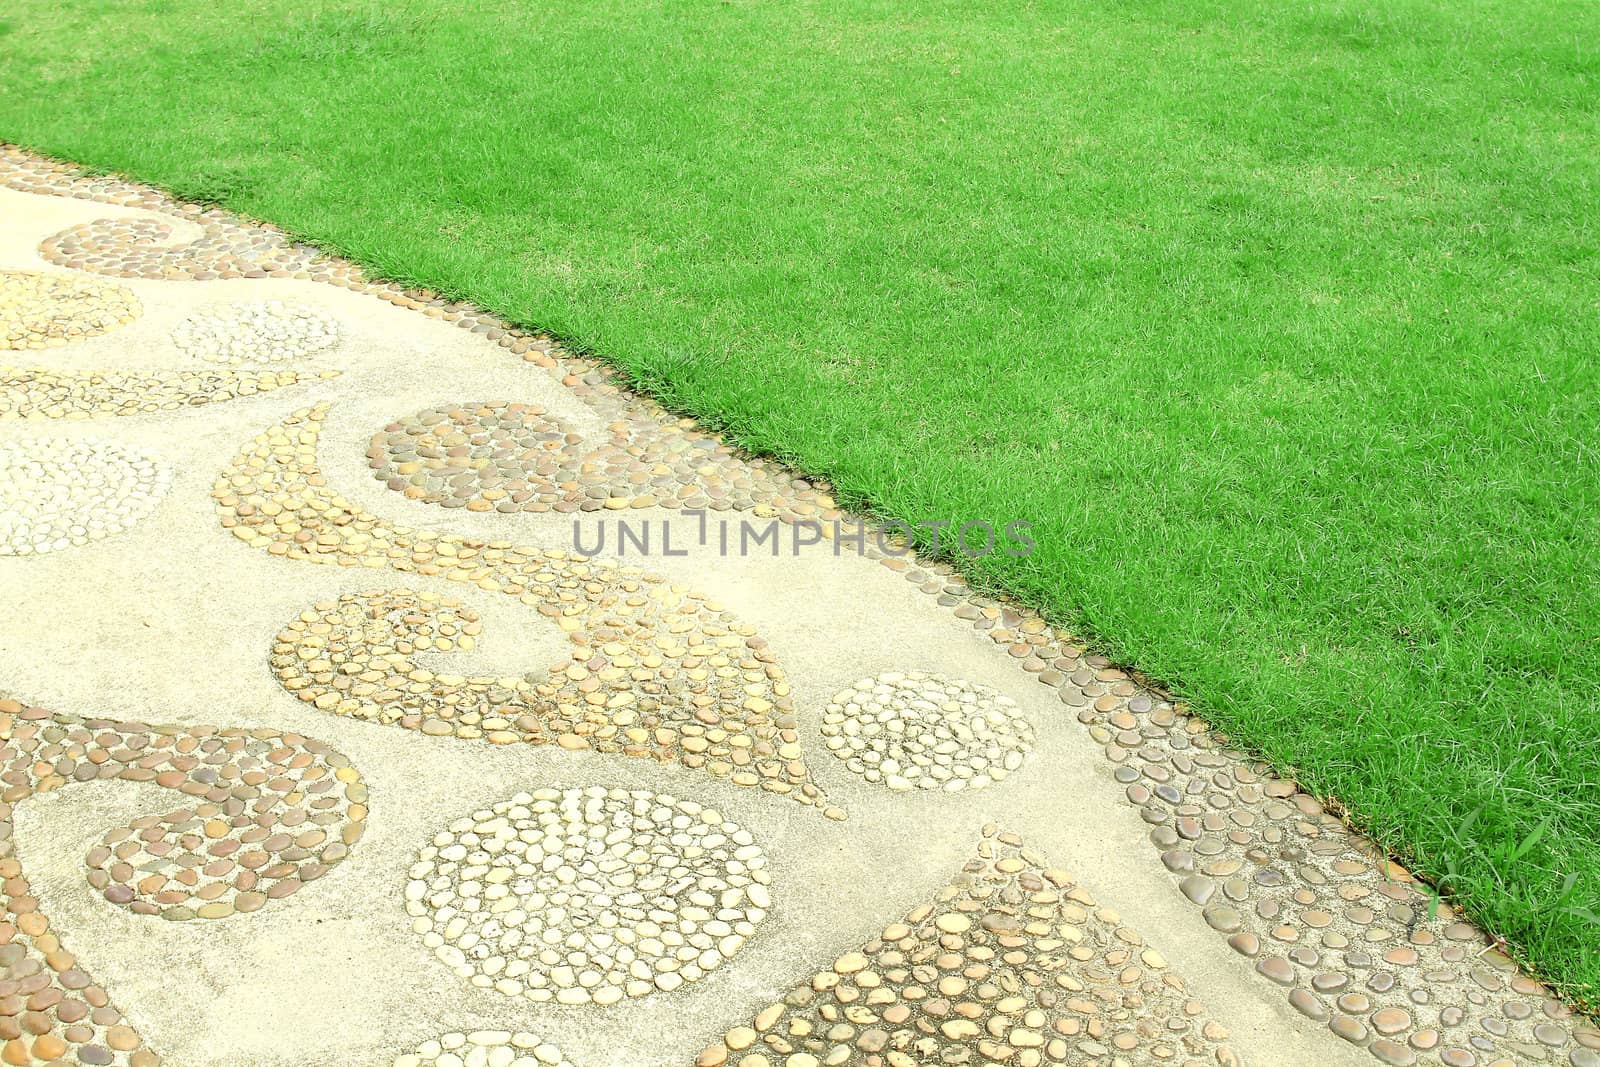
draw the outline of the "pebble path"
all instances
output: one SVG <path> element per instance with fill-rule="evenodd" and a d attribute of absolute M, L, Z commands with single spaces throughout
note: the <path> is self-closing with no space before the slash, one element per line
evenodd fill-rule
<path fill-rule="evenodd" d="M 1010 797 L 1011 782 L 1044 788 L 1028 771 L 1043 723 L 1020 713 L 995 689 L 955 678 L 890 671 L 848 686 L 807 720 L 768 641 L 713 598 L 662 578 L 554 551 L 406 528 L 368 513 L 330 487 L 316 453 L 331 408 L 317 403 L 278 421 L 244 445 L 213 490 L 221 525 L 241 542 L 282 560 L 399 575 L 386 591 L 334 592 L 286 622 L 266 653 L 279 686 L 327 714 L 474 743 L 547 745 L 641 757 L 790 798 L 842 821 L 807 767 L 808 748 L 827 747 L 851 774 L 895 803 L 933 803 L 946 791 Z M 1335 1047 L 1397 1065 L 1600 1064 L 1600 1033 L 1321 803 L 1251 759 L 1144 679 L 1097 656 L 1032 613 L 974 593 L 949 566 L 875 548 L 865 552 L 963 624 L 1079 725 L 1146 830 L 1152 879 L 1165 879 L 1201 928 L 1243 961 L 1242 971 Z M 606 430 L 582 435 L 537 403 L 491 397 L 400 407 L 370 440 L 365 458 L 376 479 L 414 504 L 490 513 L 695 508 L 743 511 L 787 521 L 847 519 L 823 484 L 749 457 L 618 387 L 609 372 L 467 304 L 382 283 L 262 225 L 0 147 L 0 186 L 141 210 L 140 217 L 83 221 L 41 241 L 37 253 L 55 272 L 6 272 L 0 303 L 8 349 L 42 350 L 116 330 L 142 311 L 117 280 L 296 279 L 338 286 L 458 327 L 539 369 Z M 990 827 L 974 860 L 932 901 L 826 967 L 701 1053 L 701 1065 L 1235 1062 L 1224 1031 L 1155 949 L 1019 839 Z M 326 872 L 360 836 L 367 812 L 356 772 L 319 742 L 293 735 L 78 719 L 0 700 L 8 756 L 0 857 L 6 915 L 0 922 L 0 1062 L 153 1064 L 159 1061 L 57 939 L 10 850 L 9 807 L 39 791 L 101 776 L 153 782 L 185 793 L 192 808 L 115 830 L 90 854 L 87 875 L 109 904 L 183 921 L 251 911 Z M 641 797 L 621 783 L 592 798 L 532 791 L 445 828 L 417 861 L 419 935 L 460 954 L 464 981 L 525 1001 L 535 989 L 588 1010 L 662 991 L 658 974 L 738 970 L 743 939 L 758 938 L 765 881 L 732 884 L 741 830 L 708 824 L 692 798 Z M 303 361 L 340 358 L 338 322 L 283 305 L 192 320 L 171 342 L 192 369 L 87 373 L 60 368 L 0 369 L 0 416 L 50 420 L 171 413 L 337 374 Z M 727 839 L 662 916 L 698 909 L 682 946 L 653 933 L 663 919 L 627 920 L 651 950 L 629 959 L 571 923 L 573 891 L 513 884 L 528 855 L 561 856 L 635 806 L 693 820 Z M 41 556 L 136 523 L 167 490 L 159 467 L 102 436 L 62 445 L 4 436 L 18 518 L 0 519 L 0 554 Z M 410 575 L 511 597 L 566 634 L 572 654 L 545 672 L 512 679 L 443 675 L 418 666 L 414 654 L 469 650 L 480 622 L 464 604 L 404 585 Z M 553 1045 L 515 1030 L 448 1030 L 398 1057 L 397 1065 L 565 1063 Z M 509 827 L 589 802 L 557 836 L 521 842 L 523 860 L 497 867 L 485 844 Z M 463 903 L 496 900 L 545 900 L 495 928 L 495 953 Z M 683 859 L 653 816 L 630 815 L 645 860 L 672 869 Z M 584 906 L 623 920 L 607 881 L 578 861 Z M 517 949 L 551 931 L 565 934 L 549 958 Z M 552 893 L 568 893 L 563 920 L 552 922 Z"/>

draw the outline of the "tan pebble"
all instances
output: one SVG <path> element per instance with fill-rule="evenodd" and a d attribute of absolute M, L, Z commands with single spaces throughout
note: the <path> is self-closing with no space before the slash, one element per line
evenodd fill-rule
<path fill-rule="evenodd" d="M 65 1042 L 53 1034 L 44 1034 L 35 1039 L 32 1050 L 33 1057 L 39 1060 L 48 1061 L 57 1060 L 65 1055 L 68 1047 Z"/>
<path fill-rule="evenodd" d="M 948 913 L 938 917 L 935 921 L 935 925 L 944 932 L 954 934 L 960 934 L 969 930 L 972 924 L 970 919 L 963 915 L 955 913 Z"/>
<path fill-rule="evenodd" d="M 869 964 L 867 957 L 859 952 L 852 952 L 838 958 L 834 965 L 834 969 L 837 973 L 846 975 L 853 974 L 866 969 Z"/>
<path fill-rule="evenodd" d="M 106 1035 L 106 1041 L 114 1050 L 123 1051 L 130 1051 L 139 1047 L 141 1041 L 137 1034 L 129 1027 L 118 1025 L 108 1029 Z"/>

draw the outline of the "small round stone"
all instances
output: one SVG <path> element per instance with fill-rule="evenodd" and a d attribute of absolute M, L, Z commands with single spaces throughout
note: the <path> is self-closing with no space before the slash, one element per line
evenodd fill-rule
<path fill-rule="evenodd" d="M 1335 1014 L 1328 1025 L 1336 1034 L 1354 1043 L 1362 1043 L 1368 1038 L 1368 1032 L 1366 1028 L 1360 1021 L 1349 1016 Z"/>
<path fill-rule="evenodd" d="M 1329 1009 L 1312 993 L 1304 989 L 1297 988 L 1290 991 L 1289 998 L 1292 1005 L 1303 1014 L 1310 1018 L 1320 1021 L 1326 1021 L 1330 1015 Z"/>
<path fill-rule="evenodd" d="M 27 438 L 0 444 L 0 556 L 35 555 L 81 545 L 122 532 L 146 516 L 154 508 L 172 483 L 168 468 L 129 448 L 93 438 L 75 439 Z"/>
<path fill-rule="evenodd" d="M 420 853 L 405 891 L 406 907 L 426 945 L 470 983 L 536 1001 L 566 1004 L 604 1003 L 676 989 L 699 979 L 738 953 L 766 915 L 751 890 L 768 882 L 765 854 L 749 832 L 700 804 L 646 791 L 594 788 L 528 792 L 454 822 Z"/>
<path fill-rule="evenodd" d="M 1411 1027 L 1411 1019 L 1408 1013 L 1401 1009 L 1395 1008 L 1386 1008 L 1374 1013 L 1371 1020 L 1374 1029 L 1379 1033 L 1385 1035 L 1392 1035 L 1397 1034 Z"/>
<path fill-rule="evenodd" d="M 1369 1045 L 1369 1051 L 1384 1064 L 1388 1064 L 1394 1067 L 1409 1067 L 1416 1062 L 1415 1054 L 1405 1046 L 1387 1039 L 1380 1039 Z"/>
<path fill-rule="evenodd" d="M 823 713 L 821 731 L 826 746 L 852 770 L 867 780 L 901 792 L 914 789 L 952 791 L 981 788 L 1001 780 L 1022 766 L 1033 746 L 1034 730 L 1015 702 L 986 685 L 919 672 L 888 672 L 859 682 L 835 696 Z"/>

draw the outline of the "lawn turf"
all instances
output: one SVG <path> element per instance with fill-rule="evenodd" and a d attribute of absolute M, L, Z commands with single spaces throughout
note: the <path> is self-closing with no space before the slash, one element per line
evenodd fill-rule
<path fill-rule="evenodd" d="M 844 499 L 908 520 L 1033 521 L 1037 553 L 967 563 L 966 569 L 1171 685 L 1208 717 L 1350 811 L 1574 997 L 1600 1001 L 1600 596 L 1597 592 L 1600 416 L 1600 7 L 1588 2 L 1486 0 L 987 0 L 584 0 L 321 0 L 11 0 L 0 13 L 0 137 L 262 217 L 399 279 L 470 299 L 620 365 L 671 405 L 836 483 Z"/>

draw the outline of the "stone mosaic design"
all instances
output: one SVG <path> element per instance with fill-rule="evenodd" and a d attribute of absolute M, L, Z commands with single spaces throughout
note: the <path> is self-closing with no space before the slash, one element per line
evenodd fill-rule
<path fill-rule="evenodd" d="M 406 907 L 426 945 L 472 984 L 538 1002 L 614 1004 L 625 998 L 677 990 L 736 956 L 770 908 L 765 855 L 750 833 L 709 807 L 644 790 L 593 787 L 525 793 L 451 823 L 420 855 L 405 890 Z"/>
<path fill-rule="evenodd" d="M 4 270 L 0 272 L 0 349 L 27 350 L 50 348 L 108 332 L 137 318 L 143 309 L 133 293 L 121 286 L 86 278 L 24 270 Z"/>
<path fill-rule="evenodd" d="M 217 212 L 188 219 L 202 230 L 198 238 L 184 242 L 169 222 L 152 218 L 101 219 L 70 228 L 42 242 L 39 253 L 47 262 L 96 274 L 128 278 L 183 280 L 286 277 L 307 271 L 317 253 L 274 232 L 233 221 Z"/>
<path fill-rule="evenodd" d="M 837 820 L 845 817 L 810 779 L 796 729 L 788 679 L 764 639 L 718 603 L 657 576 L 573 557 L 569 553 L 474 540 L 392 526 L 330 491 L 316 459 L 317 441 L 328 406 L 300 411 L 256 438 L 220 476 L 214 491 L 223 525 L 244 542 L 282 557 L 341 566 L 377 567 L 470 583 L 481 590 L 512 595 L 563 629 L 574 646 L 572 660 L 536 687 L 532 715 L 495 716 L 510 725 L 492 740 L 542 740 L 551 735 L 561 745 L 673 762 L 815 805 Z M 324 633 L 341 657 L 370 639 L 381 643 L 416 624 L 430 640 L 443 620 L 425 610 L 388 617 L 395 601 L 358 603 L 347 598 L 300 620 L 311 642 L 291 623 L 274 651 L 275 668 L 313 702 L 327 697 L 314 686 L 354 692 L 356 677 L 325 668 L 315 655 Z M 466 684 L 429 701 L 416 726 L 472 739 L 491 733 L 460 706 L 474 689 Z M 369 651 L 353 653 L 381 687 L 390 669 Z M 308 655 L 309 670 L 286 661 Z M 383 621 L 365 619 L 374 610 Z"/>
<path fill-rule="evenodd" d="M 351 288 L 373 289 L 355 265 L 326 256 L 263 223 L 242 220 L 220 209 L 178 202 L 157 191 L 110 176 L 79 177 L 71 167 L 33 156 L 11 145 L 0 145 L 0 184 L 20 192 L 70 197 L 153 212 L 160 217 L 97 220 L 70 228 L 41 242 L 39 255 L 52 264 L 96 274 L 128 278 L 201 281 L 242 278 L 297 278 L 328 282 Z M 196 227 L 197 233 L 185 234 L 186 225 Z"/>
<path fill-rule="evenodd" d="M 179 411 L 196 406 L 268 393 L 289 386 L 338 376 L 338 371 L 329 371 L 307 375 L 288 370 L 262 371 L 211 369 L 187 371 L 65 371 L 0 367 L 0 420 L 15 418 L 44 419 L 76 419 L 106 416 L 127 416 Z"/>
<path fill-rule="evenodd" d="M 697 1067 L 773 1067 L 808 1064 L 914 1067 L 924 1064 L 1006 1063 L 1024 1067 L 1053 1063 L 1092 1064 L 1156 1063 L 1225 1065 L 1237 1063 L 1222 1025 L 1210 1020 L 1162 955 L 1066 874 L 1023 845 L 1019 837 L 987 826 L 975 856 L 942 891 L 859 949 L 848 952 L 700 1054 Z"/>
<path fill-rule="evenodd" d="M 668 482 L 628 495 L 628 504 L 748 510 L 785 521 L 818 520 L 826 523 L 846 518 L 822 486 L 762 458 L 746 456 L 688 420 L 672 418 L 653 403 L 615 385 L 609 367 L 556 354 L 551 339 L 511 326 L 472 304 L 366 279 L 358 266 L 293 243 L 268 225 L 242 223 L 221 210 L 179 203 L 154 190 L 109 176 L 80 176 L 69 166 L 33 156 L 12 146 L 0 145 L 0 184 L 19 191 L 45 195 L 62 195 L 153 212 L 215 232 L 210 240 L 152 250 L 143 243 L 149 238 L 106 221 L 70 230 L 42 242 L 39 253 L 54 262 L 79 269 L 148 278 L 289 277 L 318 281 L 365 293 L 475 334 L 548 371 L 561 386 L 610 424 L 608 446 L 645 449 L 662 461 L 651 465 L 651 474 L 630 470 L 629 483 L 672 475 Z M 227 237 L 239 229 L 252 230 L 271 254 L 265 257 L 218 254 L 219 245 L 253 245 L 241 237 Z M 580 492 L 550 510 L 573 511 L 596 507 Z M 172 225 L 155 220 L 145 229 L 170 234 Z M 93 230 L 95 250 L 86 251 L 81 231 Z"/>
<path fill-rule="evenodd" d="M 1600 1033 L 1517 968 L 1482 931 L 1457 919 L 1448 904 L 1437 905 L 1413 876 L 1290 781 L 1281 780 L 1144 682 L 1054 633 L 1043 620 L 947 580 L 935 594 L 1045 685 L 1051 686 L 1099 745 L 1151 830 L 1149 838 L 1181 891 L 1235 950 L 1255 961 L 1259 979 L 1277 985 L 1296 1009 L 1386 1063 L 1484 1067 L 1505 1062 L 1600 1066 Z M 928 572 L 901 558 L 881 561 L 929 591 Z"/>
<path fill-rule="evenodd" d="M 338 340 L 338 325 L 332 317 L 313 307 L 269 301 L 227 305 L 193 316 L 174 329 L 171 342 L 184 355 L 228 367 L 170 370 L 65 370 L 0 367 L 0 418 L 70 419 L 177 411 L 200 405 L 263 394 L 306 381 L 337 377 L 337 371 L 311 372 L 272 369 L 269 365 L 288 362 L 334 346 Z M 76 302 L 63 302 L 55 325 L 69 324 L 74 336 L 100 332 L 77 306 L 104 300 L 97 290 L 124 291 L 93 279 L 65 279 L 87 294 Z M 12 273 L 55 281 L 51 276 L 0 272 L 0 320 L 10 307 L 3 287 Z M 130 317 L 139 313 L 136 301 Z"/>
<path fill-rule="evenodd" d="M 137 817 L 109 834 L 86 858 L 88 880 L 111 904 L 174 921 L 212 919 L 254 911 L 327 873 L 361 837 L 366 817 L 365 786 L 346 758 L 317 741 L 292 734 L 201 726 L 158 726 L 60 714 L 0 697 L 0 911 L 0 1062 L 17 1065 L 66 1063 L 153 1067 L 161 1062 L 53 930 L 16 857 L 12 833 L 13 808 L 33 795 L 89 781 L 113 779 L 154 785 L 181 794 L 180 806 L 161 816 Z"/>
<path fill-rule="evenodd" d="M 173 329 L 171 340 L 175 347 L 187 357 L 235 366 L 250 364 L 275 364 L 293 361 L 330 348 L 339 342 L 339 325 L 331 315 L 315 307 L 272 300 L 219 306 L 192 316 Z"/>
<path fill-rule="evenodd" d="M 753 466 L 730 467 L 731 451 L 715 439 L 632 417 L 611 423 L 605 441 L 589 441 L 539 405 L 495 400 L 433 407 L 390 423 L 372 439 L 367 456 L 378 480 L 410 499 L 477 512 L 565 513 L 652 507 L 722 510 L 759 508 L 776 516 L 780 504 L 796 515 L 820 519 L 832 502 L 817 498 L 784 500 L 797 493 L 792 480 Z"/>
<path fill-rule="evenodd" d="M 394 1061 L 393 1067 L 573 1067 L 555 1046 L 525 1032 L 479 1030 L 469 1033 L 451 1032 L 423 1043 L 415 1052 L 402 1055 Z"/>
<path fill-rule="evenodd" d="M 826 746 L 855 773 L 895 791 L 921 789 L 954 792 L 985 787 L 1018 770 L 1033 746 L 1034 730 L 1014 702 L 988 686 L 921 672 L 888 672 L 861 681 L 836 695 L 823 712 L 821 730 Z"/>
<path fill-rule="evenodd" d="M 477 615 L 455 599 L 404 590 L 353 593 L 314 605 L 277 635 L 270 661 L 283 688 L 324 711 L 427 733 L 500 744 L 521 743 L 622 751 L 630 740 L 641 748 L 636 754 L 668 761 L 702 753 L 723 756 L 733 767 L 750 766 L 757 753 L 780 755 L 765 721 L 782 697 L 766 666 L 741 639 L 726 637 L 696 651 L 688 644 L 661 649 L 646 642 L 607 642 L 596 650 L 574 631 L 574 657 L 554 665 L 545 676 L 463 676 L 437 673 L 414 662 L 415 654 L 472 650 L 482 629 Z M 673 648 L 707 665 L 735 687 L 673 686 L 676 672 L 662 653 Z M 739 732 L 728 702 L 745 704 L 754 733 Z M 714 724 L 721 733 L 714 741 L 706 728 Z M 670 746 L 662 741 L 663 730 L 676 739 Z"/>
<path fill-rule="evenodd" d="M 1030 612 L 978 595 L 946 563 L 884 556 L 869 545 L 867 553 L 993 641 L 998 651 L 1052 690 L 1097 741 L 1152 829 L 1152 842 L 1175 882 L 1245 955 L 1260 964 L 1259 981 L 1279 985 L 1290 1002 L 1316 1019 L 1327 1009 L 1329 1029 L 1386 1062 L 1435 1064 L 1548 1063 L 1587 1067 L 1600 1062 L 1600 1031 L 1573 1016 L 1540 984 L 1520 974 L 1491 939 L 1444 908 L 1433 918 L 1419 904 L 1427 895 L 1406 872 L 1289 781 L 1277 780 L 1142 677 L 1122 671 Z M 746 508 L 787 521 L 844 519 L 822 483 L 799 478 L 772 464 L 742 456 L 701 429 L 620 388 L 607 367 L 561 352 L 550 339 L 509 325 L 471 304 L 364 279 L 356 266 L 307 252 L 303 264 L 252 262 L 253 269 L 336 284 L 469 331 L 542 369 L 636 448 L 661 447 L 705 462 L 666 468 L 679 474 L 674 496 L 716 509 Z M 246 226 L 217 211 L 176 203 L 156 192 L 112 177 L 80 177 L 70 168 L 0 145 L 0 185 L 153 211 L 177 220 L 237 225 L 289 244 L 270 228 Z M 273 538 L 260 543 L 279 554 L 327 552 L 344 566 L 394 566 L 342 549 L 336 539 L 314 547 Z M 192 262 L 157 276 L 185 277 L 217 272 L 216 238 L 202 249 L 162 253 Z M 144 256 L 133 241 L 95 253 L 113 273 L 112 260 Z M 615 498 L 668 505 L 670 483 Z M 470 582 L 474 568 L 432 556 L 425 563 Z M 1325 912 L 1359 930 L 1365 948 L 1342 929 L 1320 925 Z M 596 506 L 566 498 L 553 511 Z M 500 580 L 481 564 L 476 573 L 497 588 Z M 346 528 L 354 519 L 329 511 L 331 523 Z M 59 236 L 41 247 L 60 257 Z M 1338 882 L 1323 868 L 1343 862 Z M 314 526 L 311 541 L 334 535 Z M 1243 866 L 1229 874 L 1229 859 L 1242 859 Z M 1286 805 L 1299 814 L 1274 817 Z"/>
<path fill-rule="evenodd" d="M 37 555 L 82 545 L 121 533 L 149 514 L 166 493 L 172 476 L 165 466 L 129 448 L 95 439 L 28 438 L 0 443 L 0 557 Z"/>

